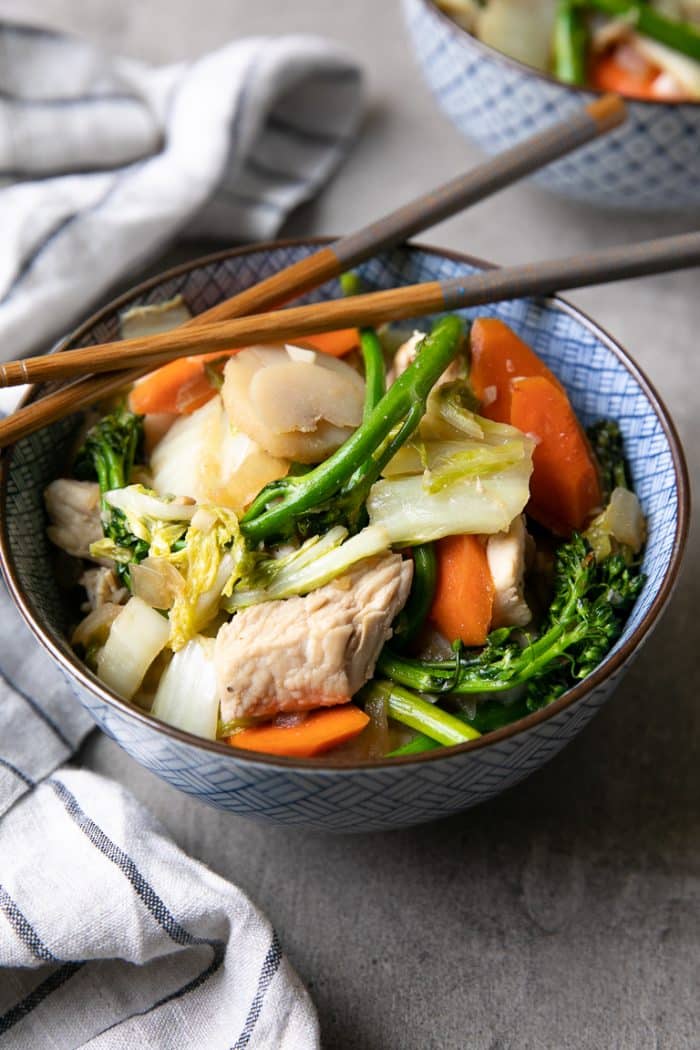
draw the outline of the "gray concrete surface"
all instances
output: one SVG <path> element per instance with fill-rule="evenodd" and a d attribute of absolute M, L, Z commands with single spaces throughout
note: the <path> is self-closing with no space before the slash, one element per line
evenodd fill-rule
<path fill-rule="evenodd" d="M 267 911 L 319 1010 L 325 1046 L 337 1050 L 540 1050 L 683 1050 L 700 1046 L 700 732 L 697 610 L 700 603 L 698 530 L 691 537 L 684 575 L 667 616 L 616 696 L 589 728 L 548 767 L 494 802 L 443 823 L 381 837 L 338 838 L 255 826 L 187 799 L 145 772 L 103 736 L 93 736 L 81 758 L 86 765 L 121 780 L 157 813 L 181 846 L 239 884 Z M 348 44 L 367 68 L 371 99 L 363 134 L 347 164 L 321 199 L 292 218 L 284 233 L 332 233 L 348 230 L 475 161 L 477 156 L 439 113 L 415 69 L 396 0 L 360 0 L 345 5 L 321 0 L 196 0 L 0 0 L 0 13 L 77 30 L 122 52 L 160 62 L 195 55 L 239 34 L 301 30 L 317 31 Z M 699 360 L 700 288 L 697 271 L 579 293 L 571 297 L 630 348 L 668 403 L 684 440 L 694 481 L 700 474 Z M 700 226 L 698 214 L 668 219 L 603 214 L 558 200 L 523 185 L 430 232 L 428 240 L 503 262 L 526 260 Z M 199 246 L 179 246 L 157 265 L 192 255 Z"/>

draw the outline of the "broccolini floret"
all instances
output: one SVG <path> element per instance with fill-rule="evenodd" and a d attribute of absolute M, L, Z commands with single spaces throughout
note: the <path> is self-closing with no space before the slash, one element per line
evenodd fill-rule
<path fill-rule="evenodd" d="M 597 422 L 588 428 L 587 434 L 600 469 L 601 481 L 604 501 L 608 501 L 613 490 L 617 487 L 630 489 L 628 466 L 624 455 L 622 435 L 618 423 L 613 420 L 605 419 Z"/>
<path fill-rule="evenodd" d="M 148 555 L 149 545 L 131 532 L 123 512 L 111 506 L 105 499 L 105 493 L 127 486 L 130 482 L 135 462 L 141 457 L 143 445 L 143 416 L 135 414 L 121 406 L 97 422 L 87 433 L 83 444 L 76 455 L 73 467 L 74 476 L 82 480 L 97 480 L 102 498 L 101 503 L 101 516 L 104 536 L 125 553 L 125 558 L 117 561 L 116 570 L 123 581 L 129 586 L 128 562 L 139 562 Z"/>

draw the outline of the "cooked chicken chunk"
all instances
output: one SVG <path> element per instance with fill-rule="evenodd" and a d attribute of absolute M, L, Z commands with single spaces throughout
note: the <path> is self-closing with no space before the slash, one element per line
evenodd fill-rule
<path fill-rule="evenodd" d="M 523 516 L 519 515 L 513 522 L 507 533 L 499 533 L 489 537 L 486 548 L 488 562 L 495 590 L 491 629 L 506 626 L 524 626 L 530 622 L 532 615 L 523 595 L 527 533 Z"/>
<path fill-rule="evenodd" d="M 359 564 L 352 571 L 306 596 L 273 601 L 246 609 L 218 631 L 214 655 L 223 721 L 252 716 L 270 716 L 280 712 L 296 711 L 344 703 L 372 676 L 381 647 L 391 635 L 391 623 L 408 598 L 412 575 L 412 563 L 397 554 L 386 554 Z"/>
<path fill-rule="evenodd" d="M 113 570 L 104 566 L 86 569 L 80 577 L 78 582 L 85 588 L 87 595 L 87 600 L 81 607 L 82 611 L 88 612 L 96 610 L 108 603 L 119 605 L 126 601 L 129 595 L 127 588 L 122 586 Z"/>
<path fill-rule="evenodd" d="M 100 517 L 100 495 L 98 483 L 64 479 L 57 479 L 48 486 L 44 493 L 45 504 L 51 522 L 47 529 L 48 536 L 52 543 L 76 557 L 89 557 L 89 548 L 92 543 L 102 539 L 103 533 Z"/>

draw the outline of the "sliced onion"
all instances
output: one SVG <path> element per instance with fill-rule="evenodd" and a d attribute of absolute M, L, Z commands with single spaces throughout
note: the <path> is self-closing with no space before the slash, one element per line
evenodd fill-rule
<path fill-rule="evenodd" d="M 620 542 L 630 547 L 635 554 L 640 551 L 645 539 L 646 529 L 645 521 L 638 498 L 632 491 L 624 488 L 616 488 L 611 495 L 610 502 L 605 514 L 606 524 L 611 534 Z"/>
<path fill-rule="evenodd" d="M 133 594 L 141 599 L 152 608 L 163 610 L 170 609 L 176 597 L 184 591 L 185 582 L 182 576 L 175 566 L 163 558 L 149 557 L 140 563 L 131 566 L 130 571 Z"/>

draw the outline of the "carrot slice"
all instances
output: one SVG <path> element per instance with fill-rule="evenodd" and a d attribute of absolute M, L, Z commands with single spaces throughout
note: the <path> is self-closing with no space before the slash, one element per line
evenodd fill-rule
<path fill-rule="evenodd" d="M 129 406 L 132 411 L 139 414 L 164 413 L 190 414 L 213 397 L 216 392 L 205 370 L 206 361 L 213 355 L 204 355 L 200 357 L 188 357 L 176 359 L 153 371 L 135 385 L 129 395 Z"/>
<path fill-rule="evenodd" d="M 356 328 L 342 329 L 303 337 L 302 342 L 311 346 L 318 351 L 337 357 L 345 355 L 360 345 L 360 334 Z"/>
<path fill-rule="evenodd" d="M 360 733 L 370 721 L 369 716 L 353 704 L 347 704 L 312 711 L 299 725 L 282 727 L 268 724 L 246 729 L 227 738 L 227 743 L 241 749 L 300 758 L 312 757 L 344 743 Z"/>
<path fill-rule="evenodd" d="M 543 376 L 563 392 L 561 384 L 540 358 L 503 322 L 495 318 L 478 318 L 473 324 L 471 331 L 471 360 L 470 381 L 475 394 L 482 402 L 481 414 L 495 422 L 510 423 L 510 407 L 512 382 L 514 378 L 524 376 Z"/>
<path fill-rule="evenodd" d="M 460 639 L 466 646 L 480 646 L 485 644 L 491 622 L 494 598 L 494 587 L 489 568 L 485 547 L 479 537 L 474 535 L 458 535 L 440 539 L 436 545 L 438 564 L 437 585 L 430 614 L 430 618 L 443 636 L 450 642 Z"/>
<path fill-rule="evenodd" d="M 602 91 L 618 94 L 629 98 L 652 99 L 656 97 L 653 85 L 659 70 L 639 57 L 639 65 L 630 66 L 619 61 L 614 50 L 600 54 L 592 63 L 589 72 L 589 78 L 592 86 Z"/>
<path fill-rule="evenodd" d="M 600 506 L 602 495 L 597 467 L 585 434 L 565 393 L 543 376 L 518 379 L 513 383 L 510 422 L 521 430 L 534 436 L 538 440 L 533 455 L 533 472 L 530 484 L 531 499 L 527 512 L 555 533 L 564 535 L 583 528 L 593 511 Z"/>

